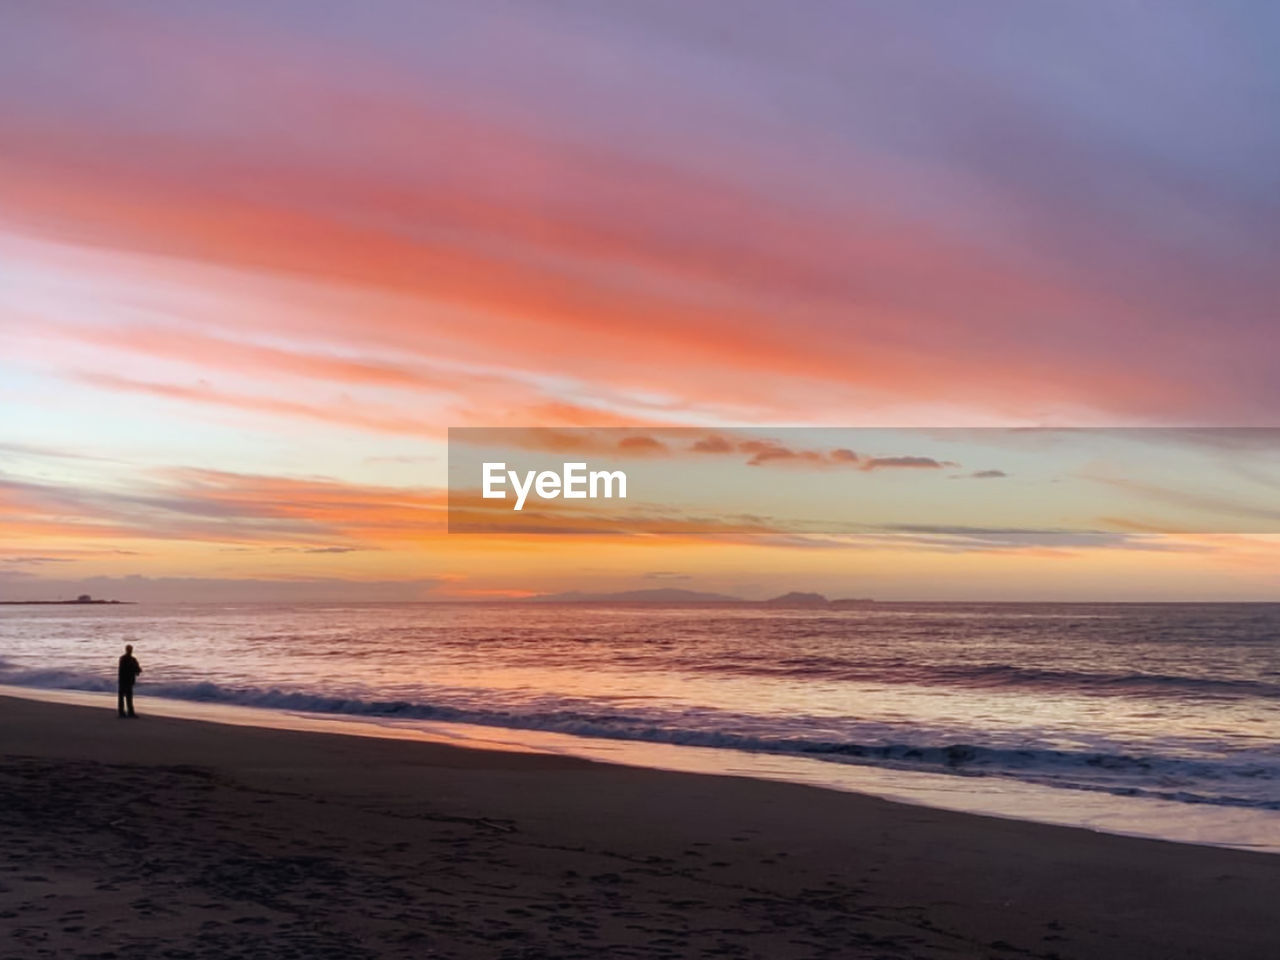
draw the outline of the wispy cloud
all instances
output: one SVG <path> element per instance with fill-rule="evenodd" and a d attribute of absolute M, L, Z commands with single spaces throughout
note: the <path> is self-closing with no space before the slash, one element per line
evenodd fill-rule
<path fill-rule="evenodd" d="M 444 492 L 350 484 L 337 481 L 240 474 L 209 470 L 178 468 L 154 472 L 130 490 L 26 481 L 0 477 L 0 502 L 6 507 L 0 530 L 5 538 L 36 537 L 179 540 L 196 542 L 266 544 L 306 553 L 342 553 L 379 544 L 411 542 L 444 529 Z"/>
<path fill-rule="evenodd" d="M 181 10 L 71 16 L 57 6 L 12 13 L 3 51 L 8 89 L 43 89 L 42 98 L 0 103 L 0 191 L 10 223 L 33 232 L 116 249 L 405 295 L 419 305 L 410 311 L 316 310 L 311 329 L 401 351 L 405 363 L 324 358 L 311 348 L 235 347 L 253 366 L 276 360 L 287 375 L 414 386 L 424 364 L 490 363 L 497 352 L 512 370 L 574 377 L 591 392 L 664 393 L 677 405 L 739 404 L 785 417 L 860 401 L 963 404 L 1008 414 L 1090 407 L 1120 415 L 1253 417 L 1277 398 L 1264 363 L 1252 360 L 1275 283 L 1264 255 L 1277 239 L 1262 165 L 1229 123 L 1270 74 L 1228 55 L 1204 64 L 1196 97 L 1220 106 L 1170 124 L 1169 97 L 1141 97 L 1139 90 L 1180 89 L 1186 77 L 1167 68 L 1158 83 L 1132 84 L 1133 62 L 1115 51 L 1155 42 L 1136 16 L 1107 22 L 1113 46 L 1085 45 L 1101 87 L 1129 91 L 1121 101 L 1064 89 L 1053 63 L 1078 54 L 1065 39 L 1099 29 L 1084 10 L 1011 24 L 991 5 L 971 8 L 972 24 L 835 8 L 796 23 L 768 14 L 730 51 L 706 41 L 694 11 L 640 26 L 621 9 L 565 29 L 566 10 L 507 10 L 523 27 L 492 38 L 479 11 L 389 7 L 369 22 L 421 21 L 416 37 L 490 38 L 472 53 L 504 68 L 483 82 L 448 56 L 432 70 L 404 57 L 398 30 L 373 31 L 328 44 L 264 18 L 254 5 L 230 3 L 212 14 Z M 36 85 L 42 62 L 74 39 L 82 69 L 112 84 Z M 224 329 L 305 340 L 297 320 L 226 315 Z M 957 39 L 978 26 L 1036 54 L 1014 64 Z M 591 83 L 603 54 L 636 68 L 633 83 Z M 795 59 L 794 49 L 828 49 L 828 36 L 847 38 L 846 56 Z M 1191 21 L 1227 30 L 1216 11 L 1183 9 Z M 180 332 L 156 338 L 154 352 L 191 348 Z M 656 44 L 673 75 L 651 76 Z M 885 116 L 919 116 L 912 135 Z M 1167 35 L 1167 61 L 1175 64 L 1181 38 Z"/>
<path fill-rule="evenodd" d="M 221 559 L 319 565 L 423 549 L 423 530 L 443 538 L 443 493 L 396 486 L 426 442 L 455 425 L 627 427 L 616 456 L 722 459 L 768 479 L 818 470 L 856 482 L 1018 479 L 971 492 L 993 498 L 1024 487 L 1020 460 L 954 458 L 935 445 L 871 448 L 732 434 L 732 424 L 1271 424 L 1280 399 L 1273 344 L 1280 223 L 1275 187 L 1277 118 L 1256 106 L 1280 98 L 1275 67 L 1250 39 L 1275 33 L 1273 10 L 1170 0 L 1159 31 L 1139 6 L 1037 5 L 1012 18 L 1003 4 L 977 0 L 958 9 L 830 3 L 797 16 L 774 4 L 423 4 L 370 0 L 358 12 L 230 0 L 217 4 L 5 4 L 0 17 L 0 254 L 12 266 L 0 288 L 1 528 L 10 556 L 61 558 L 71 546 L 157 541 L 246 547 Z M 1260 507 L 1152 490 L 1150 503 L 1266 520 L 1270 472 L 1256 471 Z M 914 531 L 920 549 L 1023 549 L 981 533 Z M 1189 431 L 1182 442 L 1258 452 L 1258 433 Z M 1145 519 L 1134 509 L 1113 549 L 1139 553 Z M 562 435 L 537 441 L 564 454 L 596 449 Z M 217 464 L 221 471 L 156 470 L 155 463 Z M 676 444 L 663 430 L 691 423 L 700 437 Z M 1265 551 L 1223 541 L 1218 552 L 1265 557 Z M 633 573 L 686 562 L 642 558 Z"/>

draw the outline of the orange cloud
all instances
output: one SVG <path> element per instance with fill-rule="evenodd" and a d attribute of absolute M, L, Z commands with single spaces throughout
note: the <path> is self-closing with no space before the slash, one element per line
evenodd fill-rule
<path fill-rule="evenodd" d="M 82 382 L 105 390 L 138 393 L 193 403 L 219 406 L 254 413 L 298 418 L 380 432 L 418 436 L 439 435 L 440 428 L 418 419 L 391 412 L 363 412 L 351 409 L 350 404 L 316 405 L 287 400 L 222 391 L 207 385 L 189 386 L 142 381 L 105 373 L 81 372 L 76 378 Z"/>
<path fill-rule="evenodd" d="M 859 468 L 863 470 L 889 469 L 893 468 L 912 469 L 938 469 L 959 467 L 954 461 L 940 461 L 930 457 L 914 456 L 875 457 L 863 459 L 859 464 Z"/>
<path fill-rule="evenodd" d="M 680 457 L 710 454 L 744 456 L 747 466 L 792 465 L 815 467 L 853 467 L 865 471 L 889 469 L 937 469 L 958 467 L 956 462 L 917 455 L 863 456 L 847 448 L 818 449 L 789 446 L 777 439 L 730 431 L 706 434 L 695 428 L 655 425 L 645 432 L 597 426 L 576 430 L 539 428 L 462 428 L 450 437 L 458 443 L 558 453 L 590 454 L 629 457 Z"/>
<path fill-rule="evenodd" d="M 68 485 L 0 480 L 0 501 L 4 506 L 0 537 L 11 542 L 56 538 L 185 540 L 194 542 L 262 544 L 324 550 L 418 542 L 444 531 L 446 498 L 443 491 L 423 491 L 184 468 L 160 471 L 124 491 Z"/>
<path fill-rule="evenodd" d="M 684 169 L 642 163 L 624 154 L 590 149 L 405 91 L 367 102 L 333 88 L 333 69 L 303 60 L 292 65 L 309 83 L 262 92 L 282 114 L 342 127 L 376 154 L 429 157 L 442 167 L 432 179 L 399 180 L 290 153 L 219 162 L 202 144 L 95 134 L 94 143 L 11 116 L 0 118 L 0 199 L 7 221 L 26 231 L 89 244 L 398 292 L 460 309 L 323 318 L 310 333 L 279 319 L 271 332 L 296 339 L 328 335 L 395 348 L 410 356 L 500 363 L 523 371 L 572 375 L 596 386 L 666 392 L 679 403 L 730 404 L 779 414 L 812 412 L 818 395 L 850 401 L 861 395 L 1026 410 L 1028 404 L 1099 403 L 1144 410 L 1178 399 L 1180 383 L 1100 354 L 1078 369 L 1063 366 L 1060 355 L 1016 336 L 1023 317 L 1127 316 L 1133 305 L 1066 285 L 1051 271 L 1018 263 L 871 207 L 823 210 L 744 190 Z M 288 372 L 412 386 L 418 374 L 401 368 L 280 356 Z M 214 68 L 202 55 L 187 64 L 169 42 L 163 53 L 118 24 L 121 40 L 197 81 Z M 236 49 L 228 59 L 270 77 L 280 69 L 263 51 Z M 875 277 L 929 276 L 908 295 L 882 293 Z M 966 336 L 957 333 L 957 303 L 963 303 Z M 691 236 L 687 223 L 710 225 Z M 255 364 L 272 358 L 260 347 Z"/>

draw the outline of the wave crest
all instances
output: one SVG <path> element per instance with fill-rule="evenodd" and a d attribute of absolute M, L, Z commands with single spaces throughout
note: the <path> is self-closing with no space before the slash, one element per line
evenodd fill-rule
<path fill-rule="evenodd" d="M 208 681 L 147 683 L 148 695 L 181 700 L 366 718 L 433 721 L 552 732 L 584 737 L 650 742 L 809 757 L 818 760 L 973 776 L 998 776 L 1054 787 L 1186 802 L 1280 810 L 1280 801 L 1234 796 L 1228 786 L 1280 779 L 1280 766 L 1263 762 L 1210 762 L 1163 756 L 1143 756 L 1079 750 L 1020 749 L 965 743 L 861 743 L 788 736 L 760 736 L 674 726 L 649 717 L 575 709 L 556 709 L 539 712 L 488 710 L 401 700 L 380 700 L 283 689 L 223 685 Z M 110 677 L 64 670 L 0 671 L 0 682 L 31 687 L 111 692 L 116 684 Z"/>

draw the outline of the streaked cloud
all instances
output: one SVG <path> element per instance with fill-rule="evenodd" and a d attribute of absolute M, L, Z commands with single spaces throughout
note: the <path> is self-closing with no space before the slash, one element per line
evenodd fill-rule
<path fill-rule="evenodd" d="M 734 436 L 734 425 L 1172 424 L 1189 428 L 1184 440 L 1242 451 L 1238 472 L 1266 496 L 1276 477 L 1257 462 L 1259 434 L 1196 428 L 1273 424 L 1280 397 L 1272 344 L 1280 285 L 1280 114 L 1280 71 L 1259 39 L 1280 31 L 1276 7 L 1169 0 L 1158 18 L 1137 5 L 814 5 L 802 14 L 765 2 L 414 2 L 189 4 L 142 0 L 127 6 L 8 3 L 0 12 L 0 535 L 14 569 L 103 562 L 108 545 L 142 542 L 202 575 L 215 560 L 183 554 L 188 544 L 216 544 L 249 580 L 259 564 L 348 563 L 372 579 L 369 556 L 465 550 L 444 535 L 438 458 L 447 427 L 628 427 L 628 456 L 736 460 L 776 475 L 866 470 L 862 479 L 1000 479 L 1016 471 L 1000 457 L 960 465 L 922 449 L 859 449 Z M 976 532 L 912 531 L 910 549 L 1062 556 L 1082 543 L 1001 541 Z M 1166 559 L 1135 510 L 1106 548 L 1153 563 Z M 1247 540 L 1203 540 L 1253 570 L 1275 562 L 1268 548 Z M 1152 503 L 1218 509 L 1210 496 L 1150 490 Z M 592 449 L 565 434 L 538 441 L 564 454 Z M 634 574 L 694 563 L 632 558 Z M 663 431 L 683 425 L 705 433 L 678 446 Z M 502 542 L 513 562 L 535 555 L 525 543 Z M 470 583 L 475 597 L 519 588 Z"/>

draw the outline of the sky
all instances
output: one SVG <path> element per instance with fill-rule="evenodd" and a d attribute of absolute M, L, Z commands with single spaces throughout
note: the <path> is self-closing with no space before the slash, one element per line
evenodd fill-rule
<path fill-rule="evenodd" d="M 446 532 L 448 427 L 662 428 L 1081 426 L 1276 427 L 1280 422 L 1275 342 L 1280 286 L 1280 64 L 1274 55 L 1280 8 L 1265 2 L 966 3 L 562 2 L 129 2 L 107 5 L 20 0 L 0 6 L 0 599 L 98 594 L 130 599 L 323 598 L 480 599 L 558 590 L 681 586 L 761 597 L 793 588 L 891 599 L 1280 599 L 1280 540 L 1261 531 L 1191 535 L 1134 530 L 1088 540 L 967 534 L 810 540 L 789 536 L 460 536 Z"/>

